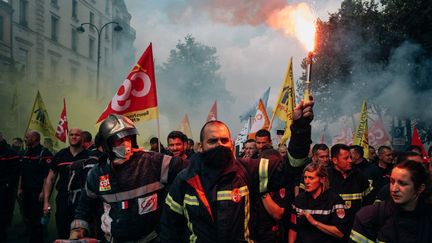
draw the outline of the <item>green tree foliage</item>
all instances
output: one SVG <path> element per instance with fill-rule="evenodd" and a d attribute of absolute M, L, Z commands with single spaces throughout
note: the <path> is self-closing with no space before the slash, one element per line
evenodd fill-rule
<path fill-rule="evenodd" d="M 317 20 L 317 42 L 314 59 L 313 74 L 313 89 L 317 105 L 316 114 L 318 119 L 331 122 L 335 120 L 341 112 L 339 108 L 345 106 L 346 110 L 358 112 L 361 99 L 366 98 L 370 104 L 376 102 L 381 105 L 390 106 L 389 112 L 393 115 L 404 117 L 414 117 L 421 118 L 421 111 L 416 113 L 414 108 L 422 103 L 422 97 L 432 93 L 432 84 L 430 78 L 432 71 L 432 6 L 428 0 L 372 0 L 368 1 L 354 0 L 344 0 L 336 13 L 332 13 L 327 21 Z M 417 94 L 406 105 L 412 108 L 403 110 L 390 102 L 382 95 L 398 82 L 406 87 L 407 93 L 411 92 Z M 351 94 L 349 103 L 358 104 L 358 107 L 346 107 L 347 103 L 342 99 L 347 99 L 347 93 Z M 304 70 L 306 66 L 305 60 L 302 65 Z"/>
<path fill-rule="evenodd" d="M 166 112 L 170 118 L 180 121 L 181 117 L 187 112 L 190 116 L 198 115 L 199 112 L 207 113 L 215 99 L 222 106 L 228 107 L 233 100 L 232 96 L 225 86 L 225 81 L 221 76 L 219 72 L 220 66 L 216 48 L 207 46 L 197 41 L 192 35 L 187 35 L 183 42 L 179 41 L 175 49 L 171 50 L 167 62 L 157 67 L 157 76 L 159 100 L 161 112 Z M 202 114 L 201 120 L 205 120 L 207 114 Z"/>

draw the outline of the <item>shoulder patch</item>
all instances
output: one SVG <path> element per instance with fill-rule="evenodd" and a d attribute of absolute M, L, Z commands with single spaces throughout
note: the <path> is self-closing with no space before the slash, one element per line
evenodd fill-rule
<path fill-rule="evenodd" d="M 110 182 L 109 178 L 109 174 L 106 174 L 99 177 L 99 191 L 106 191 L 111 190 Z"/>
<path fill-rule="evenodd" d="M 286 189 L 285 188 L 281 188 L 279 191 L 279 194 L 282 199 L 285 198 L 286 194 Z"/>
<path fill-rule="evenodd" d="M 237 203 L 241 201 L 241 193 L 239 189 L 237 188 L 236 188 L 232 190 L 232 201 Z"/>
<path fill-rule="evenodd" d="M 336 215 L 339 217 L 337 218 L 343 219 L 345 216 L 345 210 L 341 208 L 340 209 L 336 209 Z"/>

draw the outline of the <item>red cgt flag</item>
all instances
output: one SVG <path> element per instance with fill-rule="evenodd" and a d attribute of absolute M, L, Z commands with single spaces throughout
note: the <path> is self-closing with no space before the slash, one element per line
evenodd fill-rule
<path fill-rule="evenodd" d="M 68 129 L 67 115 L 66 111 L 66 107 L 65 98 L 64 99 L 64 106 L 60 116 L 60 118 L 56 131 L 55 135 L 58 139 L 64 143 L 66 142 L 66 138 Z"/>
<path fill-rule="evenodd" d="M 111 114 L 121 114 L 126 116 L 134 122 L 156 119 L 158 115 L 157 110 L 157 100 L 153 58 L 152 47 L 151 42 L 148 47 L 135 66 L 119 88 L 107 107 L 96 122 L 98 123 L 106 118 Z"/>
<path fill-rule="evenodd" d="M 413 145 L 419 146 L 421 148 L 422 152 L 422 154 L 423 162 L 427 162 L 427 155 L 421 140 L 416 127 L 414 127 L 411 143 Z"/>
<path fill-rule="evenodd" d="M 215 101 L 209 112 L 208 116 L 207 117 L 207 121 L 206 119 L 207 123 L 209 121 L 217 120 L 217 101 Z"/>

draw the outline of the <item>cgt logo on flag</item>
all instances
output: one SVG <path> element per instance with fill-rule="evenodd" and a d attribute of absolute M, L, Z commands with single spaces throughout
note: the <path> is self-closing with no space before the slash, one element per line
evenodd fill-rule
<path fill-rule="evenodd" d="M 151 43 L 127 77 L 123 82 L 115 94 L 105 110 L 98 119 L 97 123 L 105 119 L 110 114 L 122 114 L 128 117 L 135 122 L 142 120 L 149 120 L 157 118 L 157 105 L 156 86 L 155 79 L 152 46 Z"/>
<path fill-rule="evenodd" d="M 56 131 L 55 135 L 58 139 L 64 143 L 66 142 L 66 138 L 68 129 L 67 117 L 65 100 L 64 98 L 64 105 L 60 118 Z"/>

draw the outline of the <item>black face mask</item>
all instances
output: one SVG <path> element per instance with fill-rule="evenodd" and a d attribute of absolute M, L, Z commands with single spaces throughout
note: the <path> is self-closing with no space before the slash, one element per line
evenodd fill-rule
<path fill-rule="evenodd" d="M 218 146 L 214 148 L 203 152 L 202 151 L 202 156 L 204 165 L 208 167 L 216 170 L 220 170 L 225 168 L 230 164 L 232 163 L 233 159 L 233 155 L 232 150 L 226 147 L 222 146 Z"/>

